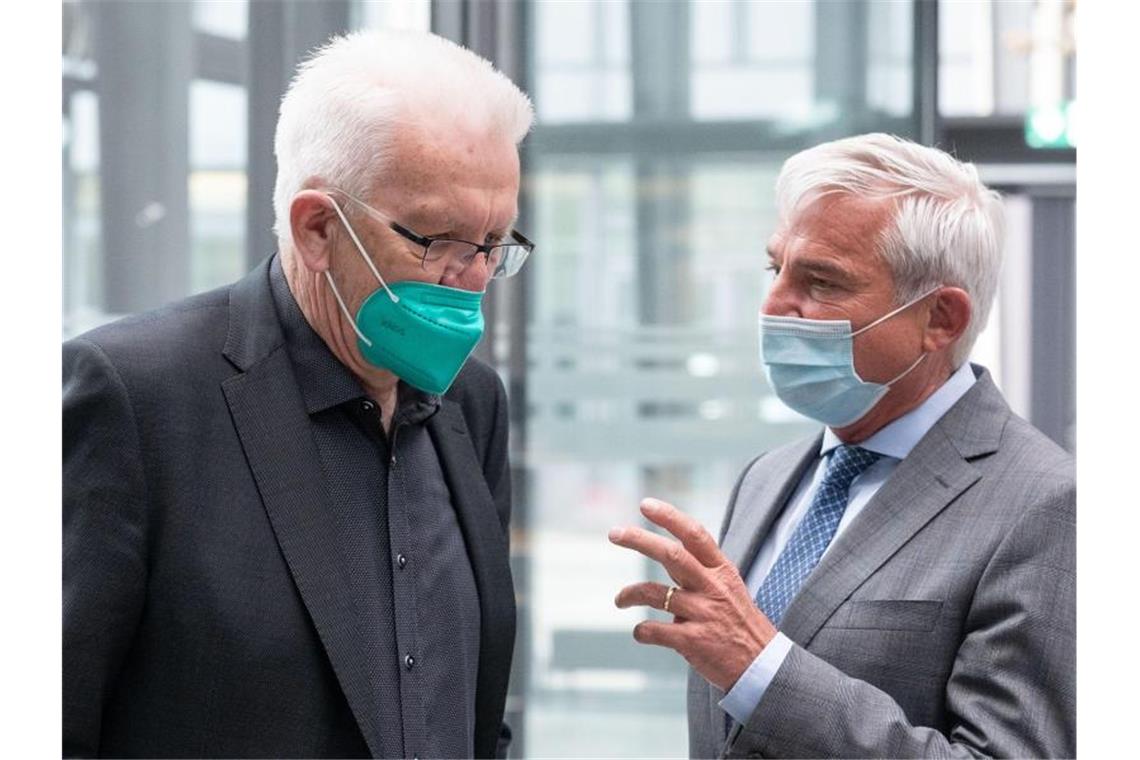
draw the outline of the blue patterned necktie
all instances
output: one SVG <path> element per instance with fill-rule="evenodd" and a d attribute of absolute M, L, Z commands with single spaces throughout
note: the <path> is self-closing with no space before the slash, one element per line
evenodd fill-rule
<path fill-rule="evenodd" d="M 854 480 L 882 455 L 854 446 L 839 445 L 832 453 L 824 476 L 807 511 L 758 590 L 755 599 L 757 605 L 774 625 L 778 626 L 791 601 L 805 580 L 818 563 L 835 534 L 847 505 L 849 487 Z M 734 720 L 725 712 L 725 733 L 730 734 Z"/>
<path fill-rule="evenodd" d="M 802 519 L 757 592 L 755 599 L 757 605 L 775 625 L 779 625 L 790 603 L 805 580 L 818 563 L 835 534 L 847 506 L 849 488 L 853 481 L 882 455 L 854 446 L 840 445 L 832 453 L 824 476 L 806 514 Z"/>

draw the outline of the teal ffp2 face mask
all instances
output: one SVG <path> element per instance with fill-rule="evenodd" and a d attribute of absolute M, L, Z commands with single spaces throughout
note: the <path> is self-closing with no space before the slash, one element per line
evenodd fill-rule
<path fill-rule="evenodd" d="M 784 404 L 799 413 L 833 428 L 845 427 L 865 417 L 894 385 L 919 365 L 927 357 L 925 352 L 903 372 L 887 383 L 868 382 L 859 377 L 854 366 L 853 339 L 910 307 L 939 289 L 935 288 L 854 332 L 848 320 L 817 320 L 760 314 L 760 353 L 769 385 Z"/>
<path fill-rule="evenodd" d="M 329 199 L 358 250 L 380 285 L 360 306 L 354 320 L 327 269 L 324 274 L 344 315 L 353 326 L 358 338 L 358 347 L 363 357 L 376 367 L 388 370 L 410 385 L 428 393 L 441 394 L 446 392 L 482 336 L 484 323 L 481 307 L 484 291 L 470 291 L 417 281 L 396 282 L 389 286 L 374 265 L 336 201 Z"/>

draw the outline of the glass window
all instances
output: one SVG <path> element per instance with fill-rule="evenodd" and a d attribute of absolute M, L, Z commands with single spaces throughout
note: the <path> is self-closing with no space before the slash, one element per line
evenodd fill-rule
<path fill-rule="evenodd" d="M 907 117 L 913 108 L 912 97 L 912 85 L 913 7 L 911 3 L 889 2 L 871 2 L 866 7 L 868 30 L 867 40 L 868 50 L 866 81 L 868 105 L 870 109 L 896 117 Z"/>
<path fill-rule="evenodd" d="M 771 2 L 695 2 L 690 5 L 692 15 L 690 42 L 693 51 L 691 77 L 691 113 L 695 119 L 744 119 L 786 116 L 807 118 L 814 102 L 813 76 L 815 5 L 796 0 Z"/>
<path fill-rule="evenodd" d="M 250 167 L 248 122 L 250 87 L 280 93 L 283 82 L 258 80 L 248 66 L 250 5 L 244 0 L 202 0 L 137 4 L 126 14 L 121 3 L 70 0 L 64 4 L 63 55 L 63 115 L 64 337 L 70 337 L 123 315 L 232 282 L 268 251 L 248 252 L 246 238 L 250 212 L 246 178 L 256 168 L 260 177 L 273 176 L 274 165 Z M 429 28 L 431 3 L 426 0 L 388 0 L 347 5 L 355 27 Z M 148 103 L 147 118 L 123 117 L 140 102 Z M 271 144 L 253 153 L 258 161 L 272 161 Z M 287 16 L 304 8 L 288 2 L 277 7 Z M 208 61 L 198 60 L 203 51 L 216 56 Z M 110 115 L 115 128 L 105 126 Z"/>
<path fill-rule="evenodd" d="M 672 501 L 717 531 L 730 492 L 743 465 L 759 453 L 815 429 L 767 391 L 759 363 L 756 319 L 770 280 L 764 251 L 775 222 L 773 181 L 785 156 L 829 136 L 880 129 L 912 134 L 912 13 L 907 3 L 716 2 L 705 0 L 684 3 L 536 2 L 531 47 L 538 121 L 528 149 L 529 222 L 539 246 L 529 263 L 524 381 L 527 401 L 523 455 L 515 462 L 527 470 L 515 508 L 526 533 L 514 548 L 527 571 L 516 578 L 530 659 L 520 664 L 525 720 L 514 756 L 565 757 L 685 757 L 685 662 L 671 651 L 635 644 L 629 631 L 645 610 L 618 611 L 611 601 L 621 585 L 658 575 L 657 565 L 607 544 L 606 531 L 615 524 L 638 521 L 638 500 L 650 494 Z M 687 22 L 687 45 L 676 47 L 648 30 L 679 20 Z M 621 101 L 606 100 L 606 82 L 621 81 Z M 629 93 L 649 92 L 645 114 Z M 832 72 L 851 69 L 855 74 L 836 85 Z M 660 93 L 687 92 L 676 104 Z"/>
<path fill-rule="evenodd" d="M 593 121 L 611 121 L 629 119 L 632 107 L 631 78 L 629 68 L 629 8 L 627 2 L 583 2 L 579 0 L 551 0 L 534 5 L 535 30 L 534 52 L 536 87 L 534 95 L 539 118 L 546 123 Z"/>
<path fill-rule="evenodd" d="M 190 84 L 190 166 L 189 187 L 191 251 L 190 289 L 193 293 L 224 285 L 237 279 L 247 270 L 245 257 L 234 253 L 245 251 L 246 177 L 246 136 L 247 108 L 245 88 L 222 83 L 197 80 Z"/>
<path fill-rule="evenodd" d="M 1053 105 L 1075 98 L 1074 2 L 1036 2 L 1032 0 L 979 0 L 975 2 L 939 1 L 939 106 L 941 114 L 952 117 L 1021 116 L 1033 105 Z"/>
<path fill-rule="evenodd" d="M 193 21 L 195 29 L 215 35 L 236 39 L 243 39 L 247 36 L 249 4 L 247 0 L 194 0 Z"/>
<path fill-rule="evenodd" d="M 355 7 L 356 28 L 412 29 L 426 31 L 430 29 L 431 0 L 357 0 Z"/>
<path fill-rule="evenodd" d="M 80 90 L 70 96 L 64 120 L 64 171 L 63 192 L 64 214 L 64 332 L 70 336 L 104 322 L 99 305 L 102 301 L 102 283 L 101 272 L 102 240 L 100 232 L 100 186 L 98 144 L 98 98 L 92 91 Z"/>

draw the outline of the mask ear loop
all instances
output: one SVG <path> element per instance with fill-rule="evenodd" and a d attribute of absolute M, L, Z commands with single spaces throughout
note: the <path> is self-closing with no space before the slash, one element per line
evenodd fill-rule
<path fill-rule="evenodd" d="M 371 347 L 372 343 L 361 331 L 357 325 L 355 320 L 351 315 L 332 278 L 328 269 L 326 269 L 324 274 L 344 315 L 352 326 L 359 339 L 364 342 L 367 346 Z"/>
<path fill-rule="evenodd" d="M 888 387 L 892 386 L 907 375 L 921 363 L 928 356 L 928 352 L 923 352 L 917 360 L 905 370 L 893 379 L 884 384 Z"/>
<path fill-rule="evenodd" d="M 897 314 L 922 300 L 933 293 L 939 290 L 942 286 L 937 286 L 909 302 L 878 319 L 856 332 L 852 333 L 852 337 L 867 330 Z M 908 374 L 914 369 L 928 356 L 928 352 L 923 352 L 914 363 L 894 378 L 884 384 L 888 387 L 892 386 Z"/>
<path fill-rule="evenodd" d="M 391 291 L 384 279 L 380 274 L 371 260 L 367 255 L 364 248 L 340 207 L 332 196 L 327 196 L 332 204 L 334 209 L 341 220 L 362 257 L 393 303 L 399 303 L 399 297 Z"/>
<path fill-rule="evenodd" d="M 871 323 L 858 330 L 851 333 L 852 338 L 866 331 L 887 320 L 922 300 L 933 293 L 941 289 L 941 284 L 901 306 L 877 319 Z"/>

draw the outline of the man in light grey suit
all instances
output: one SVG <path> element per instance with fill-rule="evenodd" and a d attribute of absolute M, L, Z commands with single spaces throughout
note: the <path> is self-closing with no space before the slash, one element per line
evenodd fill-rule
<path fill-rule="evenodd" d="M 640 582 L 619 591 L 617 606 L 646 605 L 674 614 L 674 622 L 644 621 L 633 630 L 637 641 L 674 648 L 692 665 L 688 691 L 690 754 L 695 757 L 1050 757 L 1075 755 L 1075 488 L 1072 458 L 1011 411 L 985 369 L 965 361 L 990 309 L 999 274 L 1002 224 L 1000 198 L 981 184 L 974 169 L 939 151 L 885 135 L 864 135 L 818 146 L 788 159 L 776 184 L 780 221 L 767 250 L 775 277 L 761 314 L 761 353 L 770 385 L 786 405 L 826 425 L 819 435 L 761 455 L 747 465 L 730 499 L 719 545 L 697 522 L 663 501 L 645 499 L 641 512 L 679 540 L 631 527 L 613 529 L 610 540 L 662 562 L 676 586 Z"/>

